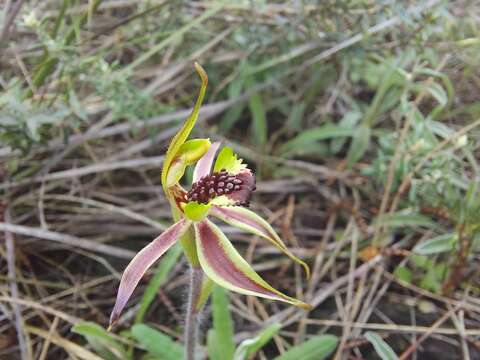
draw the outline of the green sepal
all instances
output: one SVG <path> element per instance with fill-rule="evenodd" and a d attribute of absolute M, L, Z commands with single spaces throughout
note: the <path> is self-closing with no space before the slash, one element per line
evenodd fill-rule
<path fill-rule="evenodd" d="M 210 204 L 204 204 L 193 201 L 195 202 L 191 202 L 187 203 L 183 210 L 185 215 L 189 220 L 196 221 L 200 221 L 204 219 L 206 217 L 211 206 Z"/>
<path fill-rule="evenodd" d="M 168 171 L 166 183 L 168 188 L 178 183 L 183 176 L 185 172 L 186 167 L 193 164 L 197 161 L 207 152 L 211 145 L 210 140 L 208 139 L 193 139 L 185 142 L 179 149 L 175 158 L 171 164 Z"/>
<path fill-rule="evenodd" d="M 210 278 L 205 275 L 204 276 L 200 295 L 197 302 L 196 307 L 197 310 L 201 310 L 207 301 L 211 294 L 213 290 L 215 284 L 214 283 Z"/>
<path fill-rule="evenodd" d="M 181 147 L 185 142 L 193 128 L 198 117 L 199 111 L 205 95 L 208 82 L 208 78 L 204 69 L 197 63 L 195 63 L 196 70 L 202 81 L 202 83 L 200 91 L 193 109 L 190 115 L 182 127 L 173 138 L 168 148 L 163 164 L 161 177 L 163 190 L 168 197 L 167 190 L 167 178 L 169 170 Z"/>
<path fill-rule="evenodd" d="M 191 227 L 184 235 L 180 237 L 180 243 L 182 247 L 187 260 L 191 265 L 197 267 L 201 265 L 198 258 L 196 246 L 195 241 L 195 234 Z M 179 220 L 183 216 L 178 208 L 172 206 L 172 216 L 175 222 Z"/>
<path fill-rule="evenodd" d="M 247 168 L 247 165 L 243 163 L 242 159 L 238 159 L 237 156 L 230 147 L 224 147 L 222 149 L 217 157 L 214 167 L 214 172 L 218 172 L 224 169 L 229 173 L 236 175 L 241 171 Z"/>

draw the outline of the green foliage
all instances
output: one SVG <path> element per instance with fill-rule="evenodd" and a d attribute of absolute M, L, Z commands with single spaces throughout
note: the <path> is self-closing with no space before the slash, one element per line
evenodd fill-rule
<path fill-rule="evenodd" d="M 281 324 L 272 324 L 264 329 L 256 336 L 252 338 L 244 340 L 237 348 L 234 354 L 233 360 L 246 360 L 250 358 L 259 350 L 266 344 L 270 341 L 273 336 L 276 335 L 281 328 Z"/>
<path fill-rule="evenodd" d="M 166 360 L 177 360 L 183 358 L 183 347 L 168 336 L 157 330 L 144 324 L 137 324 L 132 327 L 132 335 L 148 352 L 150 356 Z"/>
<path fill-rule="evenodd" d="M 84 336 L 87 341 L 97 353 L 105 359 L 109 360 L 124 359 L 128 356 L 125 347 L 111 334 L 97 324 L 90 322 L 80 322 L 72 327 L 71 331 Z"/>
<path fill-rule="evenodd" d="M 372 344 L 376 352 L 380 357 L 383 360 L 397 360 L 398 358 L 394 351 L 392 349 L 377 333 L 369 331 L 365 334 L 365 338 Z"/>
<path fill-rule="evenodd" d="M 213 290 L 212 299 L 213 328 L 208 331 L 207 336 L 207 343 L 209 358 L 212 360 L 232 359 L 235 349 L 235 345 L 233 339 L 234 333 L 233 322 L 228 308 L 229 304 L 228 295 L 221 287 L 215 286 Z"/>
<path fill-rule="evenodd" d="M 292 347 L 286 352 L 280 356 L 276 357 L 275 360 L 320 360 L 328 358 L 333 352 L 337 346 L 338 340 L 337 336 L 329 335 L 322 335 L 318 336 L 315 336 L 301 344 L 297 346 Z"/>

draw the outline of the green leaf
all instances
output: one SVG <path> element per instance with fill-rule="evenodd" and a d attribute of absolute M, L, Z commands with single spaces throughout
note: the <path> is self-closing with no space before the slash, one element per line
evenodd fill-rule
<path fill-rule="evenodd" d="M 219 153 L 215 162 L 214 168 L 214 172 L 218 172 L 224 169 L 229 173 L 234 174 L 238 174 L 242 170 L 246 169 L 247 165 L 243 163 L 243 159 L 238 159 L 236 154 L 234 153 L 232 148 L 228 147 L 223 147 Z"/>
<path fill-rule="evenodd" d="M 431 83 L 427 88 L 428 92 L 434 97 L 441 106 L 445 106 L 448 102 L 448 97 L 445 91 L 442 86 L 441 86 L 437 83 Z"/>
<path fill-rule="evenodd" d="M 347 156 L 347 166 L 350 167 L 360 160 L 364 155 L 370 144 L 371 132 L 370 127 L 362 125 L 356 128 L 354 137 L 348 151 Z"/>
<path fill-rule="evenodd" d="M 74 325 L 71 330 L 72 332 L 83 335 L 96 352 L 106 359 L 127 359 L 127 352 L 123 345 L 116 340 L 113 336 L 98 324 L 91 322 L 81 322 Z"/>
<path fill-rule="evenodd" d="M 224 358 L 222 352 L 222 347 L 220 342 L 218 338 L 218 334 L 214 329 L 210 329 L 207 333 L 207 348 L 208 356 L 209 360 L 223 360 Z M 229 360 L 233 358 L 229 357 L 231 358 L 226 357 L 225 360 Z"/>
<path fill-rule="evenodd" d="M 291 140 L 287 142 L 282 146 L 281 151 L 283 153 L 308 153 L 309 149 L 312 145 L 314 143 L 321 140 L 336 138 L 348 137 L 353 136 L 356 132 L 356 130 L 350 127 L 346 127 L 329 124 L 320 127 L 312 128 L 308 130 L 301 133 Z"/>
<path fill-rule="evenodd" d="M 412 273 L 407 267 L 403 266 L 397 266 L 394 272 L 394 275 L 400 280 L 409 283 L 411 283 L 412 279 Z"/>
<path fill-rule="evenodd" d="M 251 94 L 248 102 L 250 111 L 252 116 L 251 130 L 253 139 L 253 143 L 261 148 L 265 146 L 267 139 L 267 123 L 266 114 L 261 96 L 257 91 Z M 254 80 L 252 76 L 248 76 L 246 80 L 246 87 L 250 89 L 254 86 Z"/>
<path fill-rule="evenodd" d="M 380 222 L 384 225 L 395 228 L 398 227 L 417 227 L 421 226 L 429 228 L 438 228 L 438 225 L 429 218 L 423 215 L 415 213 L 395 213 L 393 214 L 386 214 L 376 220 Z"/>
<path fill-rule="evenodd" d="M 229 108 L 223 117 L 220 123 L 219 127 L 221 132 L 224 133 L 228 132 L 235 123 L 239 120 L 245 106 L 246 105 L 242 102 Z M 228 99 L 234 100 L 239 98 L 243 89 L 244 81 L 244 77 L 238 77 L 229 84 L 228 91 Z"/>
<path fill-rule="evenodd" d="M 331 335 L 323 335 L 319 336 L 316 336 L 297 346 L 293 347 L 283 354 L 275 358 L 275 360 L 321 360 L 326 358 L 334 351 L 336 347 L 338 342 L 338 337 Z"/>
<path fill-rule="evenodd" d="M 259 335 L 253 338 L 245 340 L 241 343 L 234 353 L 233 360 L 245 360 L 251 357 L 260 349 L 267 343 L 271 340 L 271 339 L 281 328 L 280 324 L 275 323 L 271 325 L 265 329 L 261 331 Z"/>
<path fill-rule="evenodd" d="M 353 129 L 358 122 L 362 116 L 361 112 L 357 111 L 348 111 L 339 122 L 339 126 L 343 128 L 348 129 L 348 128 Z M 346 137 L 340 137 L 332 139 L 330 146 L 331 152 L 336 155 L 341 150 L 345 143 L 347 139 Z"/>
<path fill-rule="evenodd" d="M 229 302 L 228 297 L 225 290 L 219 286 L 215 286 L 213 291 L 212 298 L 213 324 L 213 328 L 215 332 L 214 336 L 218 345 L 218 351 L 221 355 L 220 360 L 232 360 L 235 348 L 233 339 L 234 335 L 234 331 L 232 319 L 228 308 Z M 214 359 L 211 355 L 210 359 Z"/>
<path fill-rule="evenodd" d="M 132 327 L 132 334 L 135 339 L 144 346 L 149 353 L 163 360 L 177 360 L 183 358 L 183 347 L 168 336 L 159 331 L 144 324 L 137 324 Z"/>
<path fill-rule="evenodd" d="M 180 244 L 175 244 L 161 259 L 157 269 L 154 276 L 150 281 L 143 294 L 139 309 L 136 314 L 135 319 L 135 324 L 141 323 L 148 309 L 155 298 L 159 288 L 166 282 L 168 275 L 177 262 L 183 251 Z"/>
<path fill-rule="evenodd" d="M 429 255 L 444 252 L 452 251 L 456 242 L 458 239 L 457 234 L 453 233 L 449 233 L 451 234 L 446 234 L 435 237 L 424 241 L 414 247 L 413 252 L 417 254 L 424 255 Z"/>
<path fill-rule="evenodd" d="M 196 202 L 189 202 L 184 208 L 184 213 L 186 217 L 190 220 L 195 221 L 200 221 L 204 219 L 206 217 L 211 206 L 212 205 L 208 204 L 199 203 L 195 201 Z"/>
<path fill-rule="evenodd" d="M 372 344 L 376 352 L 381 358 L 383 360 L 394 360 L 398 359 L 397 355 L 395 353 L 392 349 L 377 333 L 369 331 L 365 334 L 365 338 Z"/>

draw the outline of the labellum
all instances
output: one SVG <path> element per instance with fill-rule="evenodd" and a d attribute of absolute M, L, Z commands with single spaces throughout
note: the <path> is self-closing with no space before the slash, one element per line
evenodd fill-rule
<path fill-rule="evenodd" d="M 248 206 L 252 191 L 255 191 L 255 182 L 254 177 L 250 171 L 245 171 L 235 175 L 228 173 L 224 168 L 219 172 L 214 172 L 201 178 L 201 179 L 192 184 L 191 190 L 185 196 L 187 202 L 194 201 L 203 204 L 207 204 L 216 197 L 224 195 L 235 201 L 232 205 L 239 205 Z"/>

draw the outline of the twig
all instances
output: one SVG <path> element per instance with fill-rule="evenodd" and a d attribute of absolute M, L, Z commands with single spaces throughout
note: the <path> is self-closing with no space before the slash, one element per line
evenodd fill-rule
<path fill-rule="evenodd" d="M 72 246 L 81 248 L 95 252 L 101 253 L 120 258 L 129 259 L 133 258 L 136 252 L 104 244 L 94 241 L 66 234 L 38 228 L 29 227 L 2 222 L 0 222 L 0 230 L 4 231 L 38 238 L 53 241 Z"/>
<path fill-rule="evenodd" d="M 7 182 L 0 185 L 0 190 L 3 190 L 29 184 L 69 178 L 76 178 L 90 174 L 109 171 L 113 170 L 149 166 L 159 167 L 163 162 L 163 156 L 142 158 L 105 163 L 100 163 L 79 168 L 60 171 L 41 176 L 35 177 L 31 179 L 26 179 L 12 183 Z"/>
<path fill-rule="evenodd" d="M 24 0 L 18 0 L 9 10 L 7 7 L 6 19 L 1 33 L 0 34 L 0 46 L 4 47 L 3 46 L 3 43 L 8 40 L 9 36 L 9 32 L 10 28 L 19 12 L 24 2 Z"/>
<path fill-rule="evenodd" d="M 9 230 L 5 229 L 5 236 L 7 257 L 8 275 L 11 279 L 10 284 L 10 289 L 13 300 L 19 298 L 17 283 L 16 280 L 15 257 L 14 242 L 12 234 Z M 27 345 L 26 337 L 26 333 L 24 330 L 24 323 L 22 318 L 20 306 L 16 303 L 12 304 L 15 317 L 15 324 L 20 351 L 22 360 L 27 360 L 31 358 L 29 349 Z M 4 219 L 7 224 L 11 223 L 10 207 L 7 206 L 4 213 Z"/>

